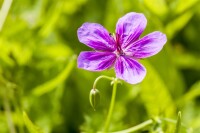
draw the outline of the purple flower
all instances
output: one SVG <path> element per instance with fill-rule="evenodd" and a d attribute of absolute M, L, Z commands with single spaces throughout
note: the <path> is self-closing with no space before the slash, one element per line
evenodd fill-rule
<path fill-rule="evenodd" d="M 81 52 L 78 58 L 78 67 L 84 69 L 92 71 L 100 71 L 114 67 L 115 69 L 116 77 L 120 79 L 124 80 L 129 83 L 134 84 L 141 82 L 144 78 L 146 74 L 146 70 L 144 66 L 137 61 L 140 59 L 152 56 L 158 53 L 163 47 L 167 40 L 166 35 L 158 31 L 153 32 L 141 38 L 139 38 L 142 33 L 146 27 L 147 21 L 144 15 L 140 13 L 131 12 L 119 19 L 116 25 L 116 32 L 113 37 L 104 27 L 99 24 L 95 23 L 84 23 L 78 30 L 78 40 L 82 43 L 95 50 L 93 51 L 89 51 Z"/>

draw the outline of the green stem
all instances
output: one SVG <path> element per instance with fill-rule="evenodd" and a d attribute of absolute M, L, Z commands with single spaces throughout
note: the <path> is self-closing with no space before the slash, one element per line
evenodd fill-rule
<path fill-rule="evenodd" d="M 152 124 L 153 124 L 153 120 L 149 119 L 151 120 L 148 120 L 138 125 L 124 130 L 113 132 L 111 133 L 128 133 L 137 131 L 143 129 L 143 128 Z"/>
<path fill-rule="evenodd" d="M 114 80 L 114 78 L 112 77 L 107 76 L 103 75 L 102 75 L 97 78 L 96 79 L 94 82 L 93 87 L 93 89 L 96 89 L 97 82 L 101 79 L 104 78 L 110 80 Z"/>
<path fill-rule="evenodd" d="M 117 78 L 116 80 L 115 78 L 112 92 L 112 96 L 110 105 L 108 114 L 106 120 L 104 130 L 106 133 L 108 131 L 111 119 L 112 114 L 113 112 L 115 101 L 117 86 Z"/>
<path fill-rule="evenodd" d="M 106 132 L 109 133 L 129 133 L 141 130 L 142 129 L 145 127 L 146 127 L 154 123 L 154 121 L 150 119 L 151 120 L 148 120 L 140 124 L 130 128 L 124 130 L 113 132 Z M 101 132 L 101 131 L 97 133 L 104 133 L 107 131 Z"/>
<path fill-rule="evenodd" d="M 175 133 L 180 133 L 181 123 L 181 118 L 182 120 L 181 116 L 181 112 L 179 110 L 178 114 L 178 118 L 176 124 Z"/>
<path fill-rule="evenodd" d="M 178 123 L 176 122 L 178 121 L 168 118 L 161 118 L 161 120 L 174 124 Z M 181 126 L 187 129 L 189 129 L 185 124 L 181 123 Z"/>

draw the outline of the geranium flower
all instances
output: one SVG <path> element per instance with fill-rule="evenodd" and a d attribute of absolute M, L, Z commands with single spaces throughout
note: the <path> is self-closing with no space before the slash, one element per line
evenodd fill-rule
<path fill-rule="evenodd" d="M 158 31 L 153 32 L 141 38 L 139 38 L 142 33 L 146 27 L 147 21 L 144 15 L 140 13 L 131 12 L 119 19 L 116 25 L 115 35 L 113 37 L 102 25 L 95 23 L 84 23 L 78 30 L 78 40 L 82 43 L 95 50 L 93 51 L 87 51 L 81 52 L 78 58 L 78 67 L 86 70 L 93 71 L 100 71 L 108 69 L 114 67 L 117 78 L 124 80 L 131 84 L 135 84 L 141 82 L 144 78 L 146 74 L 146 70 L 144 66 L 138 62 L 138 60 L 152 56 L 158 53 L 163 47 L 167 40 L 166 35 Z"/>

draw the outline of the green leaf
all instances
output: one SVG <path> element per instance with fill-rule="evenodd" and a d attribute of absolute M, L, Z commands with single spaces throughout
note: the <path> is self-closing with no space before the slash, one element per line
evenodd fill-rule
<path fill-rule="evenodd" d="M 173 57 L 176 57 L 174 50 L 174 48 L 170 45 L 173 45 L 168 41 L 169 42 L 165 45 L 163 50 L 157 55 L 150 58 L 150 61 L 155 70 L 159 73 L 160 76 L 163 80 L 165 84 L 169 90 L 169 91 L 172 96 L 172 97 L 176 98 L 180 97 L 181 94 L 182 96 L 185 86 L 185 82 L 183 79 L 182 74 L 177 68 L 173 61 L 177 59 Z"/>
<path fill-rule="evenodd" d="M 63 82 L 67 79 L 75 64 L 75 59 L 77 58 L 73 57 L 71 58 L 73 59 L 71 59 L 66 67 L 58 76 L 51 80 L 41 85 L 40 85 L 33 89 L 33 94 L 39 96 L 50 91 L 51 91 L 57 87 L 55 86 L 57 86 Z"/>
<path fill-rule="evenodd" d="M 8 66 L 12 66 L 12 68 L 15 64 L 14 61 L 10 58 L 9 53 L 10 55 L 11 48 L 8 41 L 0 38 L 0 50 L 1 48 L 0 57 L 0 62 L 1 64 L 0 65 L 2 65 L 2 62 Z"/>
<path fill-rule="evenodd" d="M 32 123 L 32 121 L 31 121 L 26 113 L 27 112 L 23 112 L 23 119 L 26 127 L 30 133 L 44 133 L 41 128 L 40 128 Z"/>
<path fill-rule="evenodd" d="M 72 49 L 66 45 L 62 44 L 57 44 L 55 45 L 42 45 L 37 49 L 37 53 L 36 53 L 38 57 L 36 58 L 48 58 L 58 60 L 66 60 L 66 56 L 67 58 L 69 57 L 73 54 Z"/>
<path fill-rule="evenodd" d="M 189 11 L 185 13 L 169 23 L 167 25 L 165 28 L 166 34 L 167 32 L 167 36 L 170 40 L 175 34 L 175 33 L 182 29 L 189 21 L 192 17 L 194 13 L 190 11 Z"/>
<path fill-rule="evenodd" d="M 17 43 L 15 44 L 13 44 L 12 48 L 11 46 L 11 51 L 13 55 L 13 57 L 16 61 L 18 65 L 23 65 L 27 64 L 30 60 L 32 55 L 32 50 L 31 52 L 30 48 L 24 47 Z"/>
<path fill-rule="evenodd" d="M 180 133 L 181 125 L 181 112 L 179 110 L 178 115 L 178 117 L 176 125 L 176 128 L 174 133 Z"/>
<path fill-rule="evenodd" d="M 170 94 L 167 87 L 166 86 L 161 78 L 153 67 L 147 62 L 145 62 L 143 63 L 147 70 L 147 74 L 145 78 L 141 84 L 142 89 L 141 90 L 141 97 L 143 101 L 149 115 L 150 116 L 157 116 L 161 114 L 167 117 L 172 116 L 174 115 L 175 111 L 175 106 L 173 102 Z"/>
<path fill-rule="evenodd" d="M 185 52 L 180 52 L 179 51 L 181 51 L 181 49 L 178 51 L 178 50 L 177 48 L 177 53 L 175 50 L 174 55 L 176 58 L 174 58 L 174 62 L 176 66 L 182 69 L 189 69 L 187 68 L 191 69 L 200 70 L 200 58 L 199 56 L 192 53 L 187 52 L 183 51 Z"/>
<path fill-rule="evenodd" d="M 56 26 L 57 23 L 58 25 L 58 21 L 62 13 L 63 5 L 63 1 L 56 1 L 55 3 L 54 1 L 54 5 L 53 3 L 50 8 L 52 9 L 50 10 L 46 13 L 45 11 L 46 16 L 45 16 L 43 21 L 44 21 L 45 24 L 43 26 L 39 33 L 41 36 L 46 37 L 51 33 L 52 33 L 54 29 Z M 46 21 L 47 19 L 48 17 L 48 21 Z M 48 4 L 47 6 L 49 6 Z"/>
<path fill-rule="evenodd" d="M 63 10 L 66 14 L 70 14 L 70 15 L 76 12 L 79 8 L 79 7 L 87 2 L 87 0 L 74 0 L 72 1 L 66 1 L 64 2 L 64 6 Z"/>
<path fill-rule="evenodd" d="M 199 96 L 200 96 L 200 81 L 197 82 L 189 89 L 190 91 L 186 93 L 183 97 L 179 99 L 177 103 L 180 104 L 182 104 L 186 102 L 191 101 L 195 98 Z"/>
<path fill-rule="evenodd" d="M 168 11 L 168 8 L 165 0 L 144 0 L 144 3 L 145 5 L 150 11 L 158 16 L 162 17 L 166 15 Z"/>
<path fill-rule="evenodd" d="M 197 5 L 198 2 L 200 2 L 199 0 L 178 0 L 178 2 L 177 2 L 175 7 L 174 5 L 174 11 L 175 9 L 174 13 L 177 14 L 179 14 L 185 11 L 190 8 L 191 8 L 196 5 Z"/>

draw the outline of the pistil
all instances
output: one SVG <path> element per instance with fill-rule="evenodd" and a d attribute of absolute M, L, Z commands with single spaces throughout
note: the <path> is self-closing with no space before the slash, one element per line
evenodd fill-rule
<path fill-rule="evenodd" d="M 124 53 L 122 49 L 121 48 L 120 41 L 119 43 L 120 35 L 116 33 L 115 39 L 116 43 L 116 50 L 117 48 L 116 53 L 118 55 L 124 55 Z"/>

